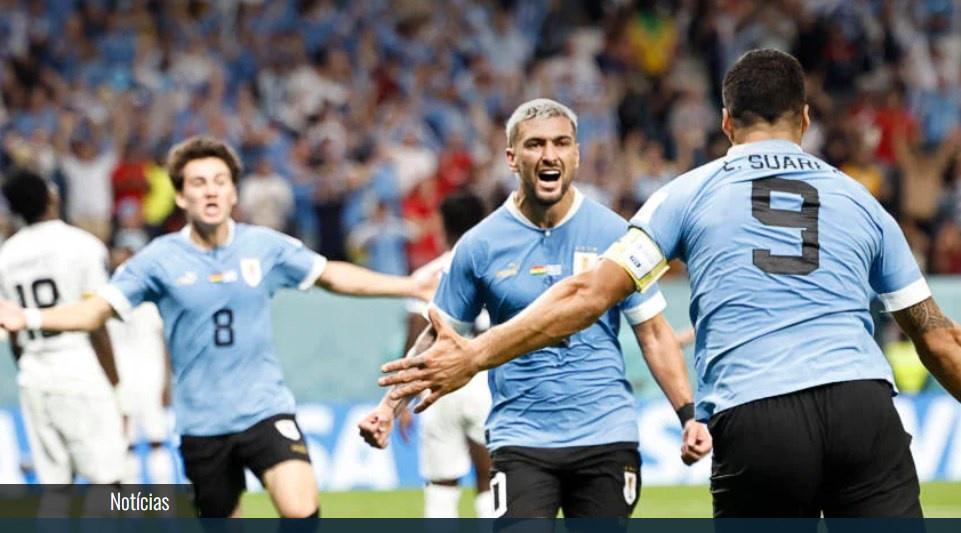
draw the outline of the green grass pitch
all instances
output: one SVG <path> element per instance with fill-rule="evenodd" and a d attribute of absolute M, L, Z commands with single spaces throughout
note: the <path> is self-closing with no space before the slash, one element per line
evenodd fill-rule
<path fill-rule="evenodd" d="M 421 490 L 330 492 L 321 494 L 322 516 L 333 518 L 414 518 L 422 516 L 423 500 Z M 674 487 L 644 487 L 634 517 L 641 518 L 695 518 L 711 516 L 711 500 L 706 486 L 678 486 Z M 961 518 L 961 483 L 933 482 L 922 484 L 921 498 L 925 516 L 933 518 Z M 246 494 L 242 502 L 244 517 L 274 517 L 276 514 L 266 493 Z M 465 490 L 460 503 L 460 512 L 462 517 L 474 517 L 472 495 Z"/>

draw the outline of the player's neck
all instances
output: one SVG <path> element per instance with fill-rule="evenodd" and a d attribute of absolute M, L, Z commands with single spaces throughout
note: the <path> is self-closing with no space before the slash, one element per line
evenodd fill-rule
<path fill-rule="evenodd" d="M 732 143 L 735 145 L 771 140 L 782 140 L 792 142 L 799 145 L 801 142 L 801 132 L 796 129 L 790 129 L 774 127 L 758 126 L 746 129 L 742 131 L 734 131 Z"/>
<path fill-rule="evenodd" d="M 515 205 L 522 214 L 531 222 L 535 225 L 541 228 L 550 228 L 556 226 L 568 213 L 573 206 L 575 194 L 573 187 L 569 187 L 564 196 L 557 202 L 551 205 L 546 206 L 525 195 L 523 188 L 519 188 L 515 193 L 514 198 Z"/>
<path fill-rule="evenodd" d="M 203 249 L 207 250 L 211 250 L 227 243 L 230 237 L 230 219 L 218 225 L 210 227 L 191 221 L 190 226 L 189 238 L 192 242 Z"/>

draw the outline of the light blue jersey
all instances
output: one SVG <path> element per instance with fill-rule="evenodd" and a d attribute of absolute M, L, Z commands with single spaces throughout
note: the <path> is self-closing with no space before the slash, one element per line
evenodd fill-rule
<path fill-rule="evenodd" d="M 165 338 L 170 352 L 174 379 L 174 408 L 178 432 L 185 435 L 208 436 L 239 432 L 272 415 L 294 412 L 294 397 L 284 384 L 272 337 L 271 298 L 277 289 L 290 287 L 309 288 L 321 274 L 326 264 L 326 259 L 304 247 L 299 241 L 267 228 L 231 223 L 231 235 L 226 244 L 209 251 L 202 250 L 191 241 L 187 230 L 157 238 L 125 264 L 100 293 L 121 317 L 144 301 L 155 302 L 163 319 Z"/>
<path fill-rule="evenodd" d="M 489 449 L 505 446 L 562 447 L 638 441 L 638 434 L 634 395 L 625 375 L 623 358 L 618 340 L 621 312 L 635 325 L 661 313 L 666 303 L 657 288 L 627 298 L 593 325 L 569 338 L 561 345 L 528 353 L 489 371 L 488 378 L 493 404 L 487 423 Z M 482 308 L 488 309 L 492 324 L 501 324 L 520 312 L 548 288 L 564 278 L 592 267 L 602 252 L 627 229 L 627 222 L 615 213 L 575 191 L 575 200 L 568 215 L 553 228 L 539 229 L 516 208 L 513 197 L 460 239 L 438 288 L 433 304 L 461 331 L 468 330 Z"/>
<path fill-rule="evenodd" d="M 931 295 L 898 224 L 859 183 L 789 141 L 765 141 L 733 146 L 727 156 L 682 175 L 655 193 L 630 222 L 650 235 L 668 258 L 679 257 L 687 263 L 692 291 L 690 317 L 696 328 L 697 418 L 701 420 L 730 407 L 823 384 L 862 379 L 882 379 L 893 383 L 890 369 L 873 337 L 873 324 L 869 311 L 870 301 L 878 294 L 888 311 L 900 310 L 923 300 Z"/>

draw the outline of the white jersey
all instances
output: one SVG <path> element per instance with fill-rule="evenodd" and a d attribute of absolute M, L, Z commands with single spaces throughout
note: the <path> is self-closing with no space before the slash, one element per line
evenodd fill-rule
<path fill-rule="evenodd" d="M 99 239 L 88 233 L 58 220 L 51 220 L 26 226 L 6 241 L 0 249 L 0 295 L 27 308 L 44 308 L 80 301 L 85 295 L 89 295 L 107 282 L 107 249 Z M 93 350 L 87 333 L 75 332 L 56 333 L 24 330 L 17 334 L 17 341 L 23 351 L 18 363 L 18 384 L 22 387 L 65 393 L 110 394 L 110 386 Z"/>

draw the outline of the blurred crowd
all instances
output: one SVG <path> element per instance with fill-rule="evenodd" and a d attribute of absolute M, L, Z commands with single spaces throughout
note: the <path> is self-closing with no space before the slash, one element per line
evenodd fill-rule
<path fill-rule="evenodd" d="M 584 1 L 274 0 L 143 1 L 131 0 L 0 0 L 0 171 L 15 165 L 31 167 L 61 188 L 66 218 L 115 246 L 136 250 L 152 237 L 183 224 L 161 163 L 168 147 L 187 136 L 204 133 L 224 138 L 238 148 L 246 169 L 239 185 L 238 218 L 286 231 L 332 259 L 349 259 L 389 273 L 406 273 L 440 254 L 444 241 L 436 207 L 450 191 L 469 188 L 495 208 L 516 184 L 504 160 L 504 121 L 517 104 L 541 95 L 568 103 L 579 114 L 580 190 L 629 217 L 656 189 L 684 171 L 724 154 L 730 144 L 719 131 L 721 78 L 741 53 L 756 47 L 774 47 L 794 53 L 806 68 L 813 123 L 803 146 L 859 181 L 898 218 L 923 269 L 932 274 L 961 274 L 961 3 L 951 0 L 772 0 Z"/>

